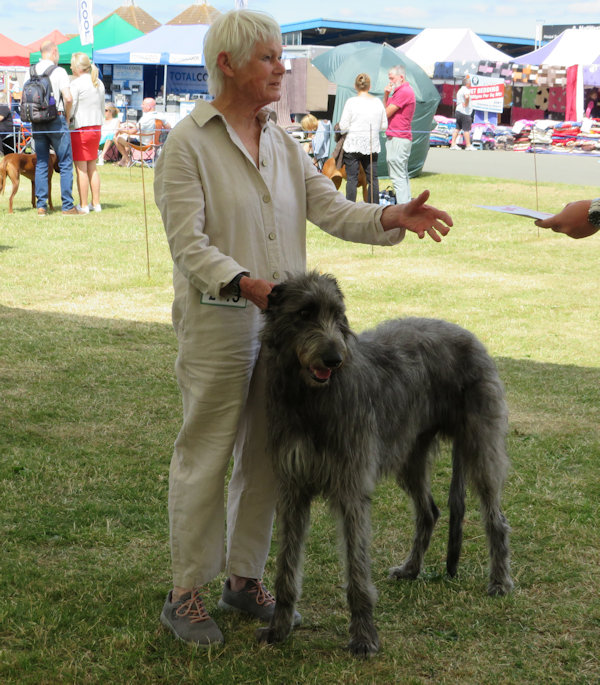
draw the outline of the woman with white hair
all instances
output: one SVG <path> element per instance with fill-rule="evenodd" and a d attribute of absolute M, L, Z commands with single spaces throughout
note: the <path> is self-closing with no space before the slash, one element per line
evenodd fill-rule
<path fill-rule="evenodd" d="M 73 99 L 71 142 L 77 177 L 77 185 L 80 203 L 76 208 L 79 213 L 86 214 L 90 211 L 101 211 L 100 196 L 100 177 L 97 168 L 98 149 L 101 136 L 101 130 L 104 117 L 105 89 L 96 66 L 85 53 L 79 52 L 72 55 L 71 68 L 74 78 L 70 84 L 70 88 Z M 91 204 L 88 205 L 88 199 L 91 190 Z"/>
<path fill-rule="evenodd" d="M 296 140 L 275 124 L 267 105 L 280 99 L 284 73 L 280 28 L 271 16 L 247 10 L 234 10 L 222 15 L 209 27 L 203 51 L 214 102 L 201 101 L 171 132 L 156 165 L 154 188 L 174 263 L 173 323 L 179 347 L 175 370 L 183 401 L 183 424 L 175 443 L 169 478 L 169 509 L 173 588 L 167 595 L 160 621 L 180 639 L 203 646 L 223 642 L 223 635 L 205 608 L 200 589 L 225 569 L 228 575 L 219 605 L 224 610 L 241 611 L 268 622 L 276 602 L 261 581 L 270 544 L 275 502 L 275 482 L 265 447 L 264 364 L 260 349 L 261 311 L 267 307 L 270 290 L 289 272 L 306 270 L 306 222 L 313 221 L 331 234 L 347 240 L 390 246 L 402 241 L 406 230 L 440 241 L 452 223 L 448 214 L 425 204 L 428 191 L 406 205 L 391 207 L 351 203 L 341 196 L 328 178 L 320 174 Z M 226 546 L 224 542 L 224 481 L 232 453 L 235 461 L 228 488 Z"/>

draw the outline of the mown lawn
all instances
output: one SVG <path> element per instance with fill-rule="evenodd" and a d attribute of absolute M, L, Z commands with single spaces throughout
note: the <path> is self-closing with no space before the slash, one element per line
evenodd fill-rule
<path fill-rule="evenodd" d="M 406 497 L 389 481 L 378 486 L 373 505 L 373 578 L 380 595 L 375 615 L 382 643 L 381 653 L 369 661 L 354 660 L 345 650 L 348 619 L 334 523 L 322 501 L 314 505 L 305 562 L 304 592 L 299 604 L 304 623 L 283 646 L 259 648 L 254 639 L 255 622 L 223 614 L 215 607 L 223 577 L 209 586 L 207 606 L 225 634 L 226 645 L 206 653 L 173 641 L 157 621 L 170 581 L 166 504 L 169 459 L 180 420 L 180 401 L 172 370 L 177 346 L 170 325 L 171 261 L 151 189 L 152 171 L 146 174 L 150 278 L 147 271 L 141 172 L 104 166 L 102 172 L 102 213 L 76 218 L 54 214 L 40 221 L 28 205 L 27 181 L 17 196 L 15 215 L 7 215 L 7 198 L 0 203 L 0 682 L 20 684 L 65 683 L 360 683 L 599 683 L 600 555 L 598 539 L 600 439 L 600 238 L 575 241 L 537 229 L 530 220 L 485 211 L 474 205 L 509 203 L 535 207 L 535 185 L 487 178 L 424 175 L 412 181 L 413 193 L 430 187 L 433 203 L 451 212 L 456 226 L 440 245 L 411 236 L 395 249 L 342 243 L 309 226 L 309 265 L 336 275 L 346 295 L 350 321 L 358 331 L 393 316 L 418 315 L 446 318 L 475 331 L 496 359 L 509 399 L 511 471 L 503 504 L 510 523 L 515 593 L 495 600 L 486 595 L 487 553 L 476 501 L 468 499 L 463 555 L 456 579 L 444 576 L 450 455 L 443 449 L 434 474 L 434 496 L 443 509 L 421 579 L 403 584 L 387 581 L 387 570 L 407 554 L 413 530 Z M 546 184 L 539 188 L 539 209 L 558 210 L 567 200 L 597 196 L 596 188 Z M 272 585 L 273 555 L 264 578 Z"/>

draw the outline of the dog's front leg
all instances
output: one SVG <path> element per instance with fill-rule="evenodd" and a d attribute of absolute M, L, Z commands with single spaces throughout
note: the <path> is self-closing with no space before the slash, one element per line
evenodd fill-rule
<path fill-rule="evenodd" d="M 284 498 L 280 497 L 277 513 L 278 534 L 280 547 L 277 558 L 277 573 L 274 587 L 276 601 L 274 613 L 269 626 L 256 630 L 256 636 L 259 642 L 272 644 L 284 641 L 292 630 L 295 608 L 300 588 L 301 562 L 304 540 L 309 523 L 311 498 L 303 492 L 286 493 Z"/>
<path fill-rule="evenodd" d="M 369 548 L 370 540 L 370 496 L 359 493 L 355 496 L 349 494 L 338 506 L 342 519 L 343 531 L 347 557 L 347 598 L 351 614 L 349 650 L 355 655 L 365 657 L 375 654 L 379 648 L 379 639 L 373 620 L 373 612 L 376 600 L 376 591 L 371 581 Z"/>

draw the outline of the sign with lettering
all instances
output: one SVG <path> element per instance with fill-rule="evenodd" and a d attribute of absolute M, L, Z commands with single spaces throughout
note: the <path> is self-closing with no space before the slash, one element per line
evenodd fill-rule
<path fill-rule="evenodd" d="M 78 0 L 77 6 L 78 8 L 78 22 L 80 41 L 82 46 L 84 45 L 93 44 L 94 40 L 93 21 L 93 13 L 92 0 Z"/>
<path fill-rule="evenodd" d="M 205 67 L 201 66 L 169 66 L 167 70 L 167 80 L 166 93 L 178 95 L 189 94 L 200 94 L 208 92 L 208 75 Z"/>
<path fill-rule="evenodd" d="M 142 64 L 115 64 L 113 70 L 113 80 L 121 81 L 124 80 L 131 80 L 138 81 L 143 80 L 143 68 Z"/>
<path fill-rule="evenodd" d="M 478 75 L 471 76 L 470 101 L 474 110 L 502 113 L 504 106 L 504 97 L 505 83 L 503 79 L 489 77 Z"/>

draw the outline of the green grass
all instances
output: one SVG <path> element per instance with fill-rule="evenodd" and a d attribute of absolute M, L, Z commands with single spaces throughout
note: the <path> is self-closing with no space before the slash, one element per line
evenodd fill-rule
<path fill-rule="evenodd" d="M 173 641 L 157 620 L 170 582 L 166 504 L 169 460 L 182 413 L 172 371 L 177 346 L 170 326 L 171 262 L 147 173 L 150 278 L 147 274 L 141 171 L 102 167 L 102 214 L 80 217 L 52 215 L 40 221 L 28 205 L 28 189 L 17 194 L 14 216 L 6 214 L 6 197 L 0 206 L 0 597 L 0 683 L 72 683 L 319 683 L 597 683 L 600 679 L 598 648 L 600 637 L 600 554 L 598 541 L 600 437 L 599 240 L 574 241 L 536 228 L 530 220 L 478 209 L 475 205 L 510 203 L 535 207 L 535 185 L 484 178 L 424 175 L 412 181 L 413 192 L 430 187 L 433 204 L 450 210 L 456 226 L 440 245 L 411 236 L 394 249 L 339 242 L 310 226 L 309 265 L 337 275 L 346 295 L 350 321 L 358 331 L 392 316 L 419 315 L 447 318 L 475 331 L 495 358 L 507 390 L 511 415 L 509 444 L 512 466 L 503 504 L 511 526 L 515 594 L 498 600 L 486 596 L 487 555 L 476 500 L 468 498 L 463 555 L 455 580 L 443 574 L 447 530 L 448 450 L 443 449 L 434 474 L 434 496 L 443 509 L 420 580 L 409 583 L 388 583 L 386 571 L 407 553 L 413 529 L 407 500 L 390 481 L 379 485 L 373 504 L 373 577 L 380 596 L 375 614 L 382 644 L 380 655 L 363 663 L 345 652 L 348 618 L 334 524 L 324 503 L 315 503 L 306 554 L 304 588 L 299 607 L 305 622 L 282 647 L 259 648 L 254 641 L 255 623 L 216 610 L 222 577 L 209 586 L 207 606 L 227 637 L 225 646 L 206 653 Z M 540 209 L 557 211 L 566 201 L 598 195 L 595 187 L 544 185 L 539 188 Z M 273 554 L 264 577 L 270 586 L 273 579 Z"/>

